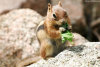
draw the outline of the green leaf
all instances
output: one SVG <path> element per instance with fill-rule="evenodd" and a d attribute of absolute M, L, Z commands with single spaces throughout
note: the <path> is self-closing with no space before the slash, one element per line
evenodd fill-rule
<path fill-rule="evenodd" d="M 67 31 L 66 31 L 63 33 L 61 33 L 62 39 L 62 43 L 63 43 L 67 40 L 72 43 L 73 35 L 68 29 Z M 64 28 L 68 27 L 68 24 L 67 23 L 61 26 L 65 27 Z"/>

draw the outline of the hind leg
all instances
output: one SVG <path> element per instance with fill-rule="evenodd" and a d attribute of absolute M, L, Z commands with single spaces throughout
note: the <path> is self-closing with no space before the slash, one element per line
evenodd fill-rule
<path fill-rule="evenodd" d="M 54 47 L 50 42 L 49 40 L 43 40 L 43 42 L 41 42 L 40 54 L 44 59 L 48 57 L 51 57 L 53 55 L 54 51 Z"/>

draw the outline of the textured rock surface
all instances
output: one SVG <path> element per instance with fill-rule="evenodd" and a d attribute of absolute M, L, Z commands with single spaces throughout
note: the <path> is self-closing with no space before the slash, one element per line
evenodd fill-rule
<path fill-rule="evenodd" d="M 34 51 L 35 53 L 38 49 L 39 45 L 36 38 L 36 32 L 35 34 L 36 30 L 35 32 L 37 26 L 43 19 L 43 17 L 36 12 L 32 10 L 28 9 L 21 9 L 17 10 L 14 10 L 5 15 L 0 16 L 0 67 L 15 67 L 15 63 L 26 57 L 34 54 Z"/>
<path fill-rule="evenodd" d="M 59 54 L 54 58 L 51 58 L 47 60 L 43 60 L 43 59 L 34 64 L 33 64 L 29 66 L 26 67 L 100 67 L 100 42 L 88 42 L 86 43 L 82 43 L 84 44 L 73 47 L 68 48 Z"/>
<path fill-rule="evenodd" d="M 73 37 L 74 35 L 73 39 L 75 46 L 80 45 L 84 43 L 89 42 L 89 41 L 79 34 L 77 33 L 73 33 Z"/>

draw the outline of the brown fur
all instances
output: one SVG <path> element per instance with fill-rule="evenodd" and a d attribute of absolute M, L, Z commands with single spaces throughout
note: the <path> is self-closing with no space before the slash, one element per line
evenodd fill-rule
<path fill-rule="evenodd" d="M 63 48 L 59 48 L 65 45 L 62 45 L 61 38 L 61 31 L 59 29 L 63 23 L 69 22 L 68 23 L 68 24 L 71 30 L 71 24 L 68 16 L 66 12 L 62 7 L 61 3 L 59 1 L 58 5 L 52 7 L 51 4 L 48 4 L 48 9 L 47 16 L 44 22 L 38 26 L 38 28 L 42 26 L 40 25 L 44 26 L 44 28 L 40 30 L 37 31 L 37 37 L 39 41 L 41 46 L 40 50 L 40 54 L 43 58 L 47 58 L 48 56 L 52 56 L 58 52 Z"/>
<path fill-rule="evenodd" d="M 54 26 L 50 23 L 45 23 L 47 22 L 44 23 L 46 32 L 49 36 L 49 37 L 57 39 L 58 38 L 60 38 L 60 31 L 54 28 Z"/>
<path fill-rule="evenodd" d="M 40 45 L 40 56 L 45 59 L 49 57 L 55 56 L 55 55 L 65 48 L 65 46 L 66 45 L 62 44 L 61 40 L 61 36 L 60 33 L 61 35 L 61 30 L 59 29 L 63 23 L 69 22 L 68 23 L 69 27 L 71 30 L 71 25 L 70 21 L 66 12 L 62 7 L 61 3 L 59 1 L 58 5 L 52 7 L 51 4 L 48 4 L 48 9 L 47 16 L 45 20 L 45 21 L 40 23 L 37 29 L 37 37 L 39 41 Z M 20 65 L 22 66 L 23 65 L 24 66 L 26 64 L 29 62 L 30 63 L 32 61 L 32 62 L 35 61 L 36 62 L 37 61 L 41 58 L 38 59 L 37 57 L 38 60 L 32 60 L 28 60 L 26 63 L 25 61 L 25 64 L 24 63 L 24 60 L 22 65 L 21 63 Z"/>
<path fill-rule="evenodd" d="M 69 17 L 67 15 L 66 11 L 61 7 L 61 3 L 58 4 L 58 5 L 51 7 L 49 3 L 50 8 L 49 8 L 47 13 L 47 17 L 44 23 L 45 29 L 47 33 L 51 38 L 55 38 L 56 39 L 61 37 L 60 34 L 60 33 L 59 29 L 57 29 L 53 26 L 57 25 L 61 25 L 62 23 L 62 21 L 60 20 L 67 21 L 70 29 L 71 29 L 71 23 Z M 57 16 L 57 20 L 54 20 L 54 17 L 51 15 L 55 14 Z"/>

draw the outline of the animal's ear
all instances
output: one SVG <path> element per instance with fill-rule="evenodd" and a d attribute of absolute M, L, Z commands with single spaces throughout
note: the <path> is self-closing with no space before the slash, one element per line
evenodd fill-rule
<path fill-rule="evenodd" d="M 52 12 L 52 7 L 50 3 L 48 3 L 48 12 Z"/>
<path fill-rule="evenodd" d="M 58 5 L 62 7 L 61 0 L 60 2 L 59 0 Z"/>

